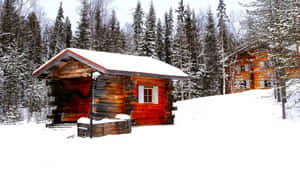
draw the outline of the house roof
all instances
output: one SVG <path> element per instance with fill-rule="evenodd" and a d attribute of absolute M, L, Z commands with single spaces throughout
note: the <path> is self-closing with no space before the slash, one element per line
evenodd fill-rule
<path fill-rule="evenodd" d="M 32 75 L 35 77 L 38 77 L 43 74 L 49 74 L 49 69 L 54 66 L 59 65 L 61 61 L 72 58 L 81 62 L 93 68 L 102 73 L 107 74 L 123 75 L 132 76 L 139 76 L 170 79 L 178 80 L 185 79 L 189 76 L 184 73 L 179 69 L 175 67 L 155 59 L 149 57 L 141 56 L 136 56 L 120 54 L 103 52 L 71 48 L 69 48 L 64 50 L 51 59 L 34 71 Z"/>
<path fill-rule="evenodd" d="M 248 51 L 255 48 L 262 47 L 266 46 L 266 44 L 262 42 L 258 41 L 253 41 L 255 42 L 249 42 L 238 47 L 236 49 L 234 52 L 228 54 L 226 58 L 230 58 L 234 56 Z"/>

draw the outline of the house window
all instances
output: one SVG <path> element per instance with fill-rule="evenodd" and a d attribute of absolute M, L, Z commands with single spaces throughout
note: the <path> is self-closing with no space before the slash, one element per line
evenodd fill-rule
<path fill-rule="evenodd" d="M 237 80 L 236 79 L 235 84 L 236 89 L 240 89 L 241 85 L 240 87 L 240 82 L 241 81 Z"/>
<path fill-rule="evenodd" d="M 245 66 L 241 66 L 241 71 L 244 72 L 245 70 Z"/>
<path fill-rule="evenodd" d="M 153 88 L 151 87 L 145 87 L 144 90 L 144 103 L 153 103 Z"/>
<path fill-rule="evenodd" d="M 246 81 L 241 81 L 240 87 L 241 85 L 241 89 L 245 89 L 246 87 Z"/>
<path fill-rule="evenodd" d="M 245 64 L 245 71 L 248 71 L 249 69 L 249 65 L 247 64 Z"/>
<path fill-rule="evenodd" d="M 246 88 L 249 89 L 250 89 L 250 80 L 246 80 Z"/>
<path fill-rule="evenodd" d="M 265 81 L 264 80 L 260 80 L 260 88 L 265 88 Z"/>
<path fill-rule="evenodd" d="M 138 88 L 138 100 L 139 104 L 158 104 L 158 86 L 149 86 L 139 85 Z"/>
<path fill-rule="evenodd" d="M 264 82 L 264 86 L 267 88 L 271 88 L 272 86 L 271 80 L 265 80 Z"/>
<path fill-rule="evenodd" d="M 236 69 L 237 74 L 240 74 L 240 66 L 238 65 L 237 64 Z"/>

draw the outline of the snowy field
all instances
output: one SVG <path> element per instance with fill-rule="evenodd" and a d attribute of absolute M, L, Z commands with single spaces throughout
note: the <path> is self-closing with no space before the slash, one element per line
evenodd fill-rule
<path fill-rule="evenodd" d="M 135 127 L 130 135 L 107 136 L 90 140 L 76 137 L 75 129 L 46 129 L 43 124 L 39 125 L 0 126 L 1 137 L 0 162 L 1 169 L 96 169 L 104 168 L 157 169 L 164 168 L 181 169 L 300 169 L 300 122 L 280 119 L 280 106 L 274 103 L 271 90 L 258 90 L 237 94 L 203 98 L 177 103 L 176 122 L 175 126 L 157 126 Z"/>

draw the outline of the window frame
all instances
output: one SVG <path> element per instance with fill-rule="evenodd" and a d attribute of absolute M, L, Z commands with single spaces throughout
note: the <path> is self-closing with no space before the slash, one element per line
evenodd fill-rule
<path fill-rule="evenodd" d="M 154 93 L 153 86 L 152 87 L 148 86 L 144 86 L 144 103 L 142 104 L 153 104 L 154 102 L 154 97 L 153 99 L 154 95 L 153 91 Z M 151 95 L 148 93 L 145 91 L 149 90 L 147 91 L 151 90 Z M 150 97 L 151 96 L 151 100 L 152 101 L 148 101 L 148 100 Z"/>

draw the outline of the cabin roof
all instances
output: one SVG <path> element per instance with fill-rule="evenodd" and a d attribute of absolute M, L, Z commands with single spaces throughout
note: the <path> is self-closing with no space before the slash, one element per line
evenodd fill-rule
<path fill-rule="evenodd" d="M 54 66 L 59 65 L 61 61 L 67 60 L 72 58 L 89 66 L 104 74 L 112 74 L 119 75 L 136 76 L 150 77 L 179 80 L 185 79 L 189 76 L 183 72 L 179 69 L 175 67 L 155 59 L 149 57 L 141 56 L 136 56 L 120 54 L 87 50 L 71 48 L 67 48 L 49 60 L 44 64 L 34 71 L 32 75 L 36 77 L 49 74 L 49 69 Z"/>

